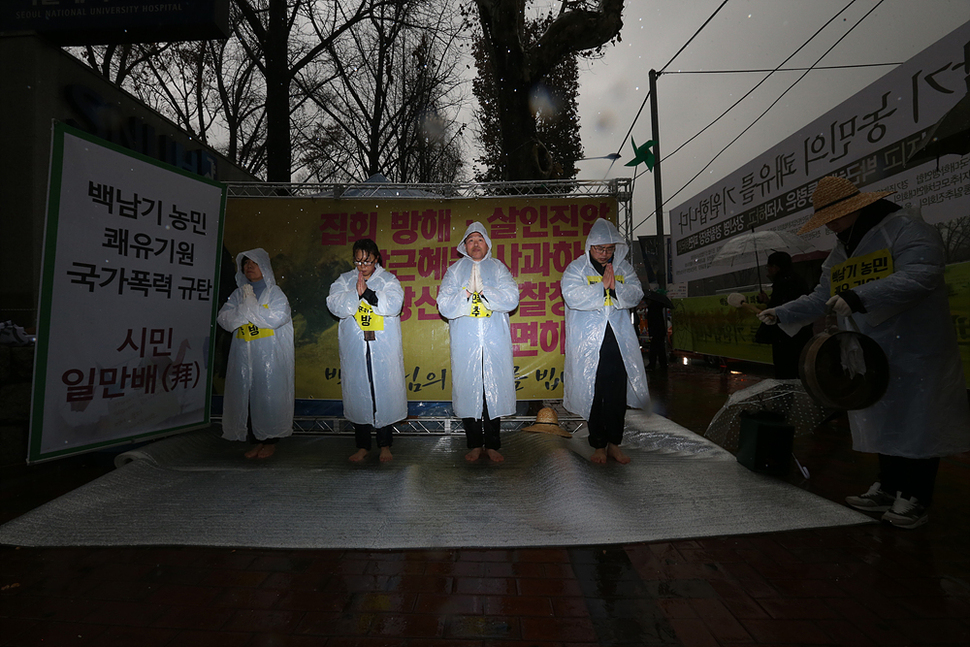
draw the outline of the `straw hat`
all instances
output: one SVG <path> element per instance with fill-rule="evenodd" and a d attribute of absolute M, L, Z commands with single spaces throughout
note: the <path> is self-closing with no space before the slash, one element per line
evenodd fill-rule
<path fill-rule="evenodd" d="M 892 195 L 895 191 L 862 192 L 850 181 L 844 178 L 830 176 L 826 176 L 819 181 L 812 197 L 814 209 L 814 214 L 797 233 L 801 235 L 813 230 L 827 223 L 858 210 L 887 196 Z"/>
<path fill-rule="evenodd" d="M 563 429 L 558 424 L 558 416 L 555 410 L 548 407 L 544 407 L 538 411 L 535 424 L 527 427 L 523 427 L 522 431 L 551 433 L 557 435 L 568 438 L 573 437 L 570 433 Z"/>

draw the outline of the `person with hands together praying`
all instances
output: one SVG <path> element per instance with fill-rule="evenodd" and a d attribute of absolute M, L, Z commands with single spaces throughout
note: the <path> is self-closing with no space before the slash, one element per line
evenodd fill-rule
<path fill-rule="evenodd" d="M 404 298 L 404 292 L 397 278 L 382 266 L 382 256 L 376 243 L 369 238 L 355 241 L 352 252 L 355 268 L 340 275 L 330 288 L 326 306 L 339 319 L 338 336 L 344 416 L 354 424 L 356 452 L 349 457 L 350 462 L 358 463 L 364 460 L 372 448 L 372 434 L 375 430 L 380 463 L 392 461 L 393 424 L 407 417 L 407 400 L 400 319 Z"/>
<path fill-rule="evenodd" d="M 502 416 L 514 414 L 516 408 L 515 381 L 509 314 L 519 305 L 518 287 L 511 273 L 503 263 L 491 256 L 492 243 L 482 223 L 472 222 L 457 248 L 462 258 L 450 266 L 442 281 L 437 298 L 438 311 L 448 320 L 452 374 L 452 394 L 454 414 L 462 419 L 468 452 L 464 458 L 472 463 L 484 457 L 494 462 L 502 462 L 500 430 Z"/>
<path fill-rule="evenodd" d="M 629 246 L 611 222 L 600 218 L 592 224 L 586 243 L 586 253 L 571 262 L 563 274 L 561 288 L 566 307 L 566 353 L 564 369 L 564 407 L 588 421 L 589 443 L 594 450 L 590 460 L 604 465 L 610 457 L 622 465 L 631 460 L 620 448 L 627 406 L 642 409 L 650 408 L 645 367 L 631 313 L 643 297 L 642 287 L 631 264 L 627 260 Z"/>
<path fill-rule="evenodd" d="M 239 253 L 236 259 L 236 289 L 219 311 L 217 321 L 220 326 L 233 334 L 228 361 L 224 394 L 222 426 L 224 439 L 241 441 L 248 439 L 253 446 L 244 456 L 248 458 L 267 459 L 275 453 L 277 440 L 292 434 L 295 386 L 294 335 L 290 308 L 287 298 L 276 283 L 268 253 L 260 248 Z"/>

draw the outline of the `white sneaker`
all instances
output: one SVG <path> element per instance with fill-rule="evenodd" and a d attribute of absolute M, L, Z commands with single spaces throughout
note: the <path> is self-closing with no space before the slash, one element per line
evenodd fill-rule
<path fill-rule="evenodd" d="M 896 527 L 908 529 L 916 528 L 925 524 L 928 522 L 928 513 L 923 505 L 920 504 L 915 496 L 908 499 L 902 497 L 901 493 L 897 493 L 897 496 L 890 509 L 882 515 L 882 520 L 888 522 Z"/>
<path fill-rule="evenodd" d="M 881 482 L 875 482 L 864 495 L 853 496 L 849 496 L 845 498 L 847 504 L 859 510 L 870 512 L 884 512 L 890 510 L 895 500 L 893 496 L 888 493 L 881 490 Z"/>

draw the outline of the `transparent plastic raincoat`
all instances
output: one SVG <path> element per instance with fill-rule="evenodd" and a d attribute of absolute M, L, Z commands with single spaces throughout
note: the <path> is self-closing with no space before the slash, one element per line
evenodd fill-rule
<path fill-rule="evenodd" d="M 405 294 L 398 280 L 392 273 L 377 265 L 373 273 L 366 281 L 367 285 L 378 297 L 378 305 L 371 307 L 356 291 L 358 273 L 356 269 L 344 273 L 332 284 L 327 301 L 328 309 L 339 319 L 338 336 L 344 416 L 353 423 L 366 424 L 381 428 L 407 417 L 407 403 L 400 317 Z M 374 329 L 374 341 L 365 341 L 362 324 Z M 367 366 L 368 351 L 370 355 L 373 377 L 373 399 Z M 377 324 L 358 317 L 366 317 L 369 310 L 380 318 Z"/>
<path fill-rule="evenodd" d="M 630 248 L 611 222 L 599 218 L 592 226 L 585 247 L 586 253 L 572 262 L 566 269 L 561 280 L 561 289 L 566 306 L 566 349 L 564 371 L 564 408 L 588 420 L 592 404 L 600 351 L 608 325 L 612 326 L 621 353 L 628 378 L 626 400 L 629 407 L 640 409 L 649 409 L 649 393 L 643 359 L 635 329 L 631 319 L 631 310 L 636 308 L 643 296 L 641 284 L 627 258 Z M 593 266 L 589 258 L 589 251 L 592 246 L 616 244 L 613 260 L 614 274 L 616 278 L 616 298 L 609 297 L 609 304 L 602 283 L 602 277 Z"/>
<path fill-rule="evenodd" d="M 223 409 L 223 437 L 230 440 L 247 440 L 247 411 L 251 418 L 253 433 L 258 440 L 288 436 L 292 434 L 295 391 L 294 333 L 288 300 L 276 283 L 267 251 L 258 248 L 238 254 L 236 258 L 236 282 L 238 287 L 219 311 L 217 321 L 220 326 L 233 334 L 228 361 Z M 265 288 L 258 299 L 244 297 L 243 286 L 251 285 L 242 270 L 242 258 L 249 258 L 258 265 L 265 281 Z"/>
<path fill-rule="evenodd" d="M 944 280 L 944 248 L 939 232 L 924 221 L 916 209 L 903 209 L 890 214 L 864 235 L 851 258 L 890 253 L 892 260 L 892 274 L 853 288 L 867 311 L 850 315 L 861 333 L 874 339 L 888 356 L 890 383 L 884 396 L 873 407 L 848 412 L 854 450 L 911 458 L 929 458 L 946 456 L 970 450 L 970 416 L 963 373 Z M 831 297 L 830 280 L 833 269 L 847 261 L 846 249 L 840 240 L 824 263 L 820 282 L 812 293 L 774 309 L 780 325 L 809 323 L 824 314 L 825 302 Z M 839 316 L 839 330 L 853 330 L 845 318 Z"/>
<path fill-rule="evenodd" d="M 513 355 L 509 319 L 509 313 L 518 306 L 519 294 L 518 287 L 509 269 L 500 261 L 491 257 L 492 243 L 481 223 L 475 222 L 469 226 L 457 248 L 463 258 L 449 267 L 442 281 L 437 298 L 438 311 L 449 321 L 453 408 L 456 417 L 481 419 L 483 411 L 483 390 L 487 401 L 489 416 L 493 418 L 514 414 L 516 407 Z M 486 240 L 488 251 L 481 261 L 473 261 L 467 254 L 464 241 L 473 232 L 480 233 Z M 473 267 L 478 264 L 482 287 L 480 304 L 466 294 Z"/>

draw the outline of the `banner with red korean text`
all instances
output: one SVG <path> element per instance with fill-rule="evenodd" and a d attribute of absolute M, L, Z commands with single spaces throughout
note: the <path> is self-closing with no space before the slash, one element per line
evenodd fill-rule
<path fill-rule="evenodd" d="M 230 254 L 261 246 L 269 252 L 277 280 L 291 304 L 296 335 L 296 398 L 341 399 L 337 321 L 329 312 L 325 301 L 332 283 L 342 273 L 352 269 L 352 243 L 370 237 L 380 246 L 385 268 L 396 275 L 405 291 L 402 324 L 406 381 L 410 401 L 449 401 L 451 397 L 450 347 L 447 322 L 438 314 L 435 297 L 447 268 L 460 257 L 456 249 L 469 223 L 477 220 L 484 224 L 492 241 L 492 255 L 508 265 L 519 285 L 520 304 L 510 317 L 518 400 L 561 398 L 564 343 L 564 305 L 560 292 L 560 277 L 568 264 L 583 253 L 590 226 L 599 217 L 616 221 L 617 202 L 613 197 L 582 196 L 558 198 L 342 198 L 231 198 L 227 205 L 225 244 Z"/>
<path fill-rule="evenodd" d="M 54 125 L 28 461 L 45 460 L 209 425 L 211 381 L 211 351 L 216 302 L 213 287 L 220 257 L 225 186 L 154 160 L 61 124 Z"/>

